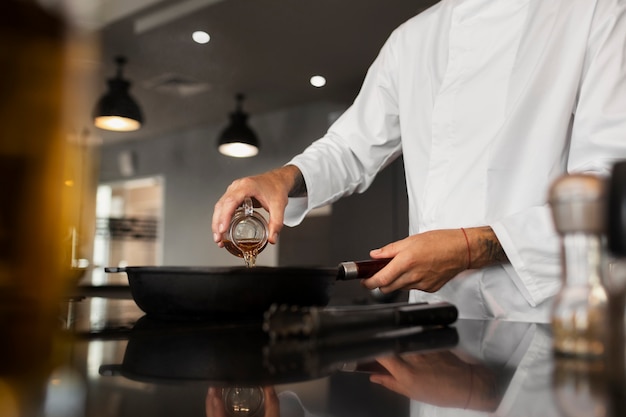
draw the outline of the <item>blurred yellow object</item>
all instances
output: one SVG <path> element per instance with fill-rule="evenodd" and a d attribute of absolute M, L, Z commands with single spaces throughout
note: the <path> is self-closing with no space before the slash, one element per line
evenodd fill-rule
<path fill-rule="evenodd" d="M 70 88 L 68 84 L 76 73 L 71 64 L 72 54 L 78 51 L 64 18 L 42 8 L 34 1 L 3 0 L 0 5 L 0 131 L 0 330 L 3 340 L 0 344 L 0 379 L 5 385 L 10 381 L 21 391 L 45 378 L 55 364 L 55 336 L 59 326 L 59 307 L 65 293 L 76 278 L 72 268 L 77 232 L 83 230 L 86 191 L 91 173 L 89 152 L 83 142 L 69 139 L 75 137 L 70 130 L 71 107 L 80 101 L 74 98 L 74 94 L 81 94 L 80 89 Z M 72 187 L 65 185 L 68 180 Z"/>
<path fill-rule="evenodd" d="M 4 381 L 0 377 L 0 415 L 4 417 L 19 417 L 19 408 L 16 394 L 12 388 L 8 383 Z"/>
<path fill-rule="evenodd" d="M 23 375 L 35 374 L 44 370 L 45 361 L 49 359 L 54 316 L 63 288 L 63 251 L 60 237 L 67 221 L 63 217 L 62 189 L 64 146 L 63 134 L 64 28 L 62 20 L 39 9 L 34 2 L 7 1 L 0 6 L 0 61 L 4 73 L 0 80 L 1 101 L 0 110 L 0 193 L 4 202 L 0 205 L 0 330 L 10 343 L 3 343 L 0 374 Z"/>

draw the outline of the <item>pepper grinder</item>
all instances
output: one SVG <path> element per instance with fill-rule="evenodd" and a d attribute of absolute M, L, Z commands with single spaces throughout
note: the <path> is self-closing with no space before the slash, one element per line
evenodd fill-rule
<path fill-rule="evenodd" d="M 553 348 L 557 354 L 582 357 L 600 357 L 605 353 L 608 328 L 608 297 L 601 280 L 605 221 L 606 194 L 604 181 L 596 176 L 584 174 L 573 174 L 560 177 L 552 185 L 549 196 L 555 227 L 561 238 L 562 276 L 562 287 L 556 298 L 551 318 L 554 337 Z"/>

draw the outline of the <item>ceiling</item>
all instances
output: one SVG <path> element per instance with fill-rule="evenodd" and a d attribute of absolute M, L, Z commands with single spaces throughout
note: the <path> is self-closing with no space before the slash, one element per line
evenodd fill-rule
<path fill-rule="evenodd" d="M 316 101 L 330 101 L 349 104 L 356 94 L 367 69 L 391 31 L 401 23 L 437 1 L 433 0 L 271 0 L 107 0 L 107 22 L 102 29 L 102 61 L 98 92 L 105 92 L 105 79 L 115 74 L 114 57 L 121 54 L 129 59 L 123 74 L 132 82 L 131 93 L 141 105 L 146 123 L 139 131 L 122 133 L 99 131 L 104 143 L 152 138 L 204 125 L 225 125 L 229 114 L 235 107 L 235 95 L 242 92 L 245 96 L 244 109 L 253 120 L 255 115 Z M 209 43 L 201 45 L 192 41 L 190 33 L 195 30 L 204 30 L 212 36 Z M 307 81 L 314 74 L 324 75 L 328 81 L 326 87 L 314 88 Z"/>

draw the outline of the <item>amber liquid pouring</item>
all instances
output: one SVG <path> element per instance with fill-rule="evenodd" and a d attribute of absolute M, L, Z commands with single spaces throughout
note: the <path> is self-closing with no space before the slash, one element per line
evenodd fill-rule
<path fill-rule="evenodd" d="M 232 242 L 228 240 L 223 240 L 224 247 L 231 253 L 239 257 L 243 258 L 245 262 L 247 267 L 254 267 L 256 263 L 256 258 L 259 252 L 259 251 L 263 249 L 260 245 L 262 241 L 258 239 L 243 239 L 239 241 L 239 246 L 237 246 Z"/>

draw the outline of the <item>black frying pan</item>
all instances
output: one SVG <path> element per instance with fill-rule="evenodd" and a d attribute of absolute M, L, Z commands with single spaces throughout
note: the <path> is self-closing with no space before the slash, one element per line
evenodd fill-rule
<path fill-rule="evenodd" d="M 170 267 L 166 266 L 110 268 L 104 268 L 107 273 L 123 272 L 127 274 L 132 295 L 137 305 L 147 314 L 155 318 L 171 320 L 188 319 L 203 319 L 262 318 L 262 314 L 273 304 L 282 304 L 302 306 L 322 306 L 328 304 L 334 283 L 338 280 L 358 279 L 370 276 L 387 264 L 389 260 L 374 260 L 370 261 L 346 262 L 334 268 L 278 267 L 256 267 L 252 268 L 240 267 Z"/>

